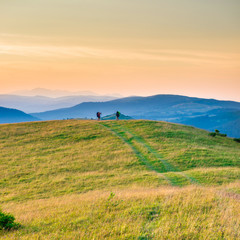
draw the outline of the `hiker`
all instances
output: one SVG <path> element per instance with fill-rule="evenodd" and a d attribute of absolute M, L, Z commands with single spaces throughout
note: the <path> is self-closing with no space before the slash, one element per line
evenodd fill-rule
<path fill-rule="evenodd" d="M 120 114 L 120 112 L 118 110 L 116 113 L 116 120 L 119 120 Z"/>
<path fill-rule="evenodd" d="M 101 112 L 97 112 L 96 114 L 98 119 L 99 122 L 100 120 L 100 118 L 102 113 Z"/>

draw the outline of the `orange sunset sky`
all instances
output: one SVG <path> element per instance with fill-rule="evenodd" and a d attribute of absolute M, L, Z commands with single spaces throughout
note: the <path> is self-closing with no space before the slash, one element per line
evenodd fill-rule
<path fill-rule="evenodd" d="M 0 0 L 0 95 L 18 90 L 42 87 L 43 88 L 77 91 L 89 90 L 101 94 L 119 93 L 125 96 L 132 95 L 177 94 L 200 97 L 240 101 L 240 0 L 234 0 L 70 0 Z"/>

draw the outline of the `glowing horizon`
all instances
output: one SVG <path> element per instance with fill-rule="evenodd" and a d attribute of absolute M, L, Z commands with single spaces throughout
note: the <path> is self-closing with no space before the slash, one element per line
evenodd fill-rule
<path fill-rule="evenodd" d="M 80 0 L 38 0 L 34 1 L 24 0 L 20 2 L 16 0 L 10 2 L 5 0 L 0 2 L 0 94 L 21 90 L 39 88 L 56 89 L 72 91 L 91 91 L 101 94 L 119 93 L 125 96 L 134 95 L 174 94 L 216 99 L 240 101 L 240 47 L 239 43 L 240 37 L 239 23 L 240 19 L 240 2 L 235 0 L 214 0 L 197 2 L 189 0 L 180 1 L 176 0 L 164 1 L 151 0 L 114 1 Z"/>

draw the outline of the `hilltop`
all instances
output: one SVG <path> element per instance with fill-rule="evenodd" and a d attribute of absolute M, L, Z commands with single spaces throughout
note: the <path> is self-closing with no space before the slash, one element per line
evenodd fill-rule
<path fill-rule="evenodd" d="M 0 126 L 0 176 L 1 196 L 0 205 L 3 210 L 14 214 L 23 227 L 17 231 L 0 233 L 6 239 L 20 238 L 25 239 L 149 239 L 216 239 L 236 239 L 240 237 L 240 217 L 239 212 L 240 144 L 229 138 L 217 136 L 212 138 L 206 131 L 187 126 L 163 122 L 138 120 L 124 121 L 113 121 L 63 120 L 57 121 L 26 123 Z"/>
<path fill-rule="evenodd" d="M 156 96 L 142 97 L 133 97 L 123 98 L 105 102 L 85 102 L 69 108 L 65 108 L 39 113 L 32 113 L 32 115 L 43 120 L 53 120 L 69 118 L 95 118 L 95 114 L 99 111 L 106 115 L 111 114 L 117 110 L 135 119 L 159 120 L 177 123 L 181 123 L 191 125 L 211 131 L 215 129 L 223 130 L 231 137 L 240 137 L 239 133 L 240 131 L 240 126 L 234 123 L 240 119 L 240 103 L 231 101 L 222 101 L 211 99 L 196 98 L 176 95 L 154 95 Z M 236 129 L 233 132 L 232 129 Z"/>
<path fill-rule="evenodd" d="M 101 120 L 115 120 L 116 118 L 116 114 L 114 114 L 116 113 L 105 116 L 102 117 Z M 120 115 L 119 119 L 122 120 L 129 120 L 134 119 L 132 117 L 124 115 L 125 114 L 120 114 Z"/>

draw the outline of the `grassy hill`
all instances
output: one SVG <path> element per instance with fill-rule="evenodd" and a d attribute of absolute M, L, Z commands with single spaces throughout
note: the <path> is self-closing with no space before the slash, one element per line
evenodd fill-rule
<path fill-rule="evenodd" d="M 186 126 L 154 121 L 105 121 L 66 120 L 60 121 L 25 123 L 10 125 L 0 125 L 0 207 L 6 212 L 12 213 L 23 226 L 18 230 L 9 232 L 1 231 L 0 238 L 9 239 L 238 239 L 240 235 L 240 201 L 240 144 L 231 139 L 218 136 L 212 137 L 205 131 Z"/>

